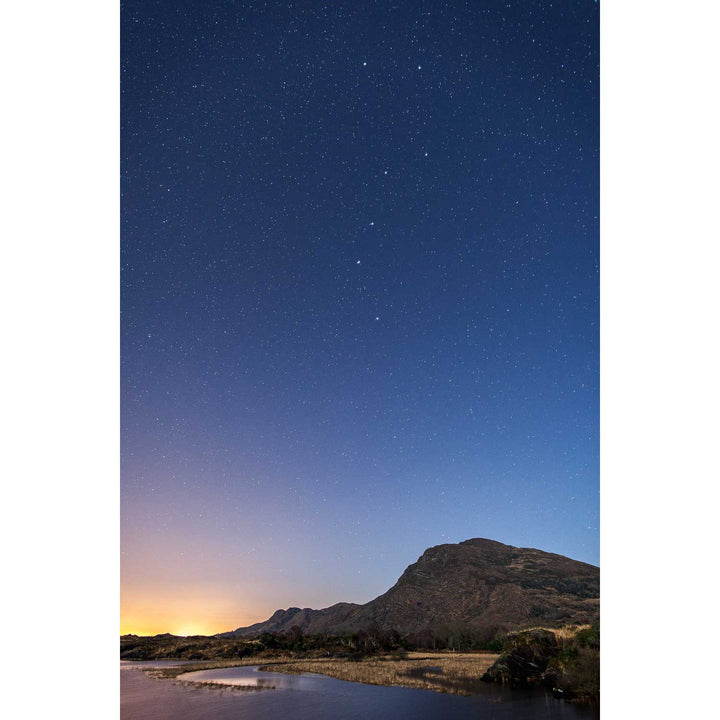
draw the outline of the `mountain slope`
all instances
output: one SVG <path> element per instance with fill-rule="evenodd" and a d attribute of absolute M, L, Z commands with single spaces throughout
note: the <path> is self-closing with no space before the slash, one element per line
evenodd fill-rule
<path fill-rule="evenodd" d="M 513 547 L 487 539 L 473 539 L 456 544 L 445 544 L 430 548 L 413 564 L 408 567 L 394 586 L 381 596 L 363 605 L 340 603 L 321 610 L 293 608 L 276 611 L 268 620 L 221 635 L 240 637 L 255 637 L 265 632 L 284 633 L 296 626 L 306 634 L 321 633 L 339 635 L 364 630 L 397 631 L 403 635 L 432 632 L 449 627 L 466 627 L 476 630 L 504 630 L 537 625 L 557 625 L 596 622 L 599 618 L 599 568 L 558 555 L 534 549 Z"/>

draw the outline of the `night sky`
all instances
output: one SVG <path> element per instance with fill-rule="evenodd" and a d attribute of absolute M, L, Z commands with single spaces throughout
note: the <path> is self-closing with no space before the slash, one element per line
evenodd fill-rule
<path fill-rule="evenodd" d="M 122 4 L 121 430 L 122 632 L 214 633 L 264 619 L 281 606 L 323 607 L 342 600 L 365 602 L 385 591 L 428 546 L 480 536 L 599 564 L 599 5 L 591 0 L 484 2 L 235 2 L 134 0 Z"/>

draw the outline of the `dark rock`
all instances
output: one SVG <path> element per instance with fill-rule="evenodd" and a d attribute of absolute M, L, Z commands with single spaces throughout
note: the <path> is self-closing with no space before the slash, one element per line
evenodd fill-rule
<path fill-rule="evenodd" d="M 482 679 L 489 682 L 504 683 L 524 683 L 541 681 L 551 659 L 557 655 L 559 649 L 557 639 L 553 633 L 545 630 L 532 630 L 518 633 L 510 636 L 506 643 L 506 647 L 493 665 L 485 673 Z"/>

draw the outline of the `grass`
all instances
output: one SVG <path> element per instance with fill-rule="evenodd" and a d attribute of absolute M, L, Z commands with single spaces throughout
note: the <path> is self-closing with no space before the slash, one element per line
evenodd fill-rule
<path fill-rule="evenodd" d="M 559 628 L 554 627 L 536 626 L 522 629 L 523 631 L 540 630 L 545 630 L 553 633 L 558 640 L 568 640 L 573 638 L 581 631 L 591 629 L 591 624 L 584 624 L 582 625 L 572 625 Z"/>
<path fill-rule="evenodd" d="M 367 684 L 409 687 L 465 695 L 474 694 L 481 685 L 480 678 L 498 656 L 490 653 L 410 652 L 406 657 L 398 658 L 391 655 L 377 656 L 356 660 L 337 658 L 294 658 L 290 656 L 278 656 L 269 661 L 267 657 L 248 657 L 238 660 L 203 661 L 168 667 L 147 669 L 148 674 L 158 678 L 175 679 L 180 675 L 197 671 L 262 664 L 261 670 L 294 674 L 317 673 L 343 680 Z M 176 682 L 217 689 L 235 688 L 243 690 L 275 689 L 271 687 L 260 688 L 180 679 Z"/>
<path fill-rule="evenodd" d="M 254 665 L 258 664 L 258 658 L 250 659 L 246 658 L 241 660 L 229 660 L 201 661 L 174 666 L 159 668 L 148 668 L 144 670 L 150 676 L 161 679 L 173 679 L 178 684 L 200 688 L 205 688 L 215 690 L 225 690 L 249 692 L 277 689 L 275 686 L 265 685 L 260 686 L 233 684 L 201 680 L 187 680 L 178 677 L 182 674 L 204 670 L 209 670 Z"/>
<path fill-rule="evenodd" d="M 324 674 L 338 679 L 366 684 L 409 687 L 465 695 L 475 694 L 481 684 L 481 677 L 497 658 L 495 653 L 456 653 L 412 652 L 407 654 L 407 658 L 398 659 L 391 656 L 378 656 L 355 661 L 343 659 L 298 659 L 266 666 L 261 669 L 297 674 L 307 672 Z"/>
<path fill-rule="evenodd" d="M 173 679 L 182 674 L 196 671 L 255 665 L 260 662 L 259 658 L 246 657 L 242 659 L 211 660 L 207 661 L 190 662 L 181 665 L 158 668 L 148 668 L 144 671 L 153 677 L 164 679 Z M 268 662 L 265 658 L 263 661 Z"/>
<path fill-rule="evenodd" d="M 175 684 L 215 690 L 249 692 L 272 690 L 277 688 L 274 686 L 264 685 L 260 686 L 256 685 L 245 685 L 206 681 L 176 680 Z"/>
<path fill-rule="evenodd" d="M 393 654 L 368 656 L 358 660 L 343 658 L 297 656 L 286 651 L 267 651 L 246 657 L 196 661 L 177 666 L 148 669 L 148 674 L 159 678 L 174 679 L 183 674 L 197 671 L 254 665 L 260 665 L 262 670 L 292 674 L 317 673 L 343 680 L 368 684 L 416 688 L 463 695 L 477 694 L 482 684 L 481 678 L 485 672 L 498 658 L 498 654 L 487 652 L 414 651 L 400 656 Z M 585 630 L 591 626 L 579 625 L 560 628 L 542 628 L 554 633 L 560 642 L 573 640 L 578 632 Z M 230 685 L 200 681 L 178 680 L 184 684 L 217 688 L 261 689 L 256 687 Z"/>

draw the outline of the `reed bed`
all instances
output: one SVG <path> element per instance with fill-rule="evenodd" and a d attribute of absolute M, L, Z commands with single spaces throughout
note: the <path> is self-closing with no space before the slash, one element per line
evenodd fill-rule
<path fill-rule="evenodd" d="M 151 676 L 164 679 L 173 679 L 182 674 L 187 673 L 204 670 L 209 670 L 245 666 L 256 665 L 260 662 L 268 662 L 266 658 L 262 660 L 256 657 L 249 657 L 241 659 L 232 659 L 201 661 L 193 662 L 175 666 L 156 668 L 149 668 L 145 670 Z"/>
<path fill-rule="evenodd" d="M 170 667 L 147 669 L 148 674 L 158 678 L 174 679 L 183 674 L 197 671 L 262 664 L 261 670 L 293 674 L 310 673 L 324 674 L 337 679 L 368 684 L 408 687 L 464 695 L 475 694 L 481 685 L 481 677 L 499 655 L 491 653 L 410 652 L 404 657 L 400 658 L 390 655 L 368 657 L 360 660 L 352 660 L 340 658 L 294 658 L 289 656 L 267 657 L 250 657 L 232 660 L 201 661 Z M 187 681 L 179 678 L 178 682 L 220 689 L 234 687 L 226 684 Z"/>
<path fill-rule="evenodd" d="M 271 685 L 248 685 L 234 684 L 210 681 L 199 681 L 176 679 L 173 684 L 190 687 L 224 691 L 235 692 L 259 692 L 267 690 L 275 690 L 277 686 Z"/>
<path fill-rule="evenodd" d="M 410 652 L 406 658 L 398 659 L 388 656 L 373 657 L 355 661 L 343 659 L 301 659 L 264 666 L 264 670 L 297 674 L 306 672 L 323 674 L 342 680 L 377 685 L 399 686 L 465 695 L 473 694 L 479 690 L 482 676 L 497 658 L 498 654 L 486 653 L 430 653 Z"/>

